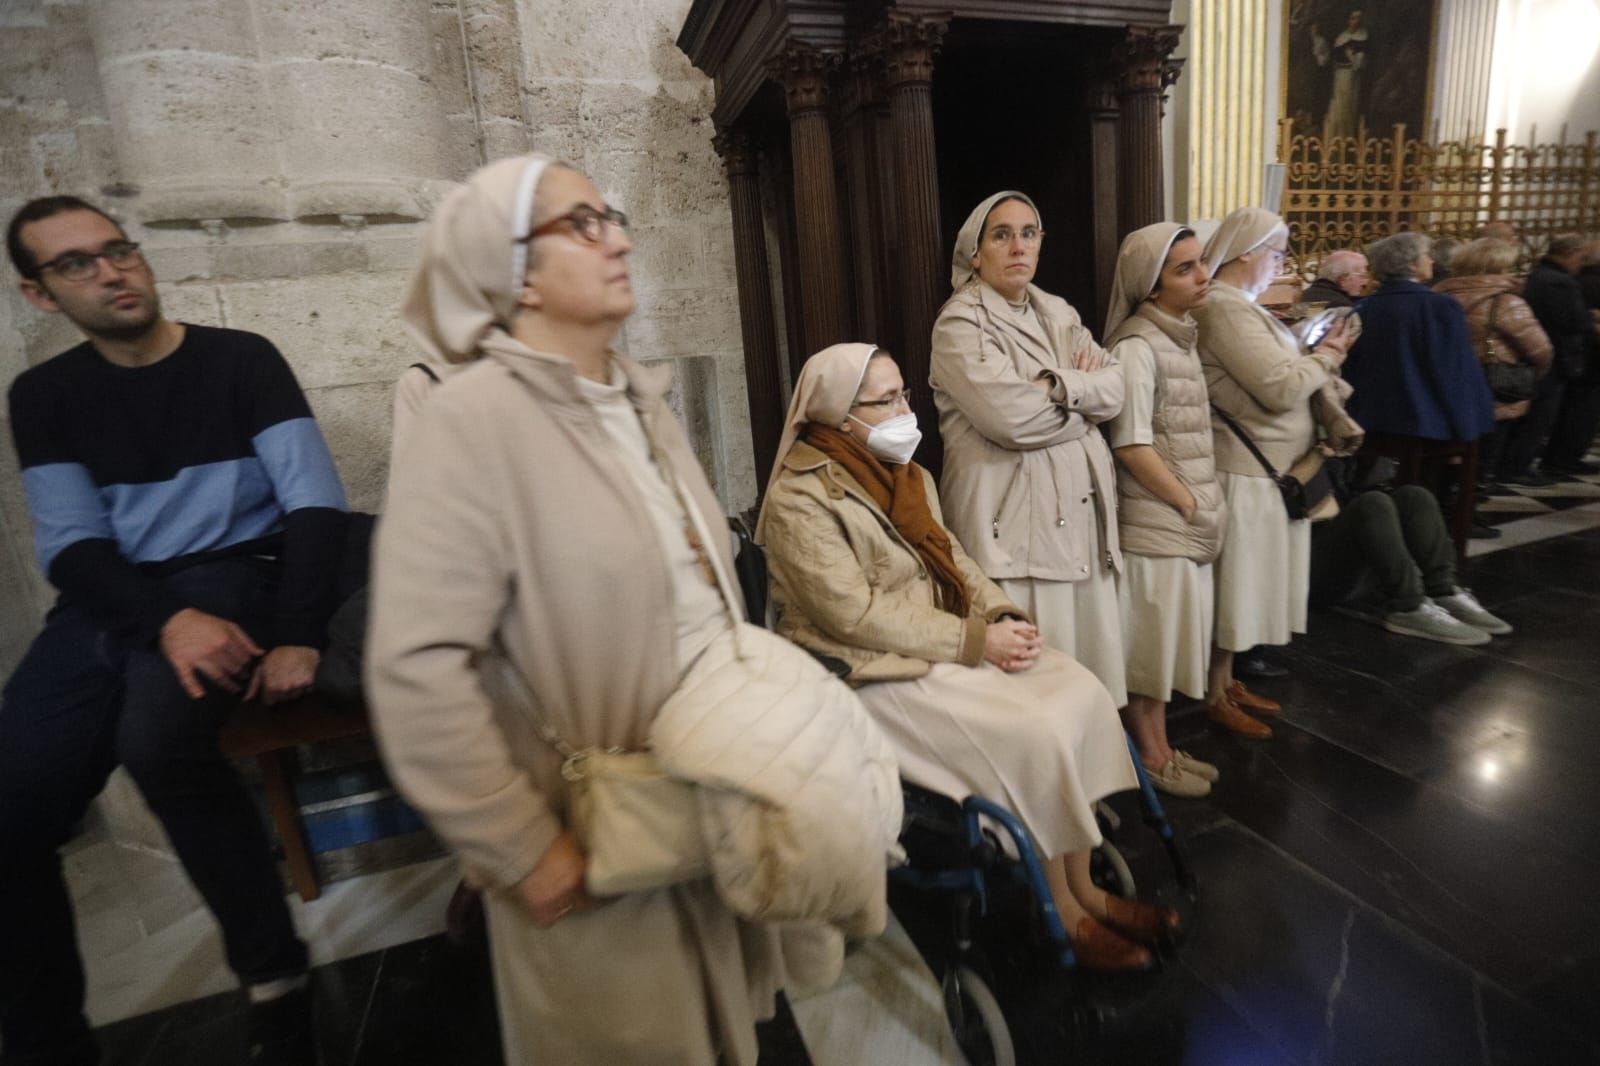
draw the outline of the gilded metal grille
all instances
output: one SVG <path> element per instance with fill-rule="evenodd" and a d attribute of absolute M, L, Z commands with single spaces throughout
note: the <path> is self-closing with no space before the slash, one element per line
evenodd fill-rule
<path fill-rule="evenodd" d="M 1558 142 L 1525 146 L 1507 144 L 1505 130 L 1498 130 L 1493 144 L 1450 141 L 1435 144 L 1409 137 L 1405 125 L 1395 125 L 1390 136 L 1331 137 L 1295 132 L 1291 119 L 1279 123 L 1279 160 L 1287 166 L 1282 214 L 1289 226 L 1292 269 L 1308 274 L 1328 251 L 1359 246 L 1405 229 L 1468 240 L 1489 220 L 1513 223 L 1526 259 L 1531 260 L 1555 234 L 1571 232 L 1600 236 L 1600 134 L 1591 130 L 1581 142 L 1569 142 L 1564 129 Z"/>

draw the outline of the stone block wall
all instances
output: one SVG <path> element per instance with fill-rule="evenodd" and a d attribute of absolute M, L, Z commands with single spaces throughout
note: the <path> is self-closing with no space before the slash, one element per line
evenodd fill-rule
<path fill-rule="evenodd" d="M 585 170 L 635 222 L 634 280 L 640 303 L 622 341 L 634 359 L 671 362 L 676 378 L 670 398 L 729 511 L 749 506 L 757 486 L 749 439 L 726 187 L 711 144 L 711 87 L 672 43 L 690 0 L 597 0 L 578 7 L 534 0 L 10 0 L 0 10 L 0 216 L 39 194 L 74 193 L 108 208 L 146 248 L 170 317 L 261 332 L 285 351 L 324 429 L 355 507 L 377 508 L 386 476 L 392 382 L 416 356 L 398 325 L 397 312 L 425 220 L 445 189 L 484 162 L 533 148 L 550 152 Z M 52 594 L 35 567 L 9 430 L 4 424 L 0 460 L 0 677 L 8 676 L 37 627 Z M 7 266 L 0 304 L 0 385 L 81 339 L 69 324 L 26 305 Z"/>

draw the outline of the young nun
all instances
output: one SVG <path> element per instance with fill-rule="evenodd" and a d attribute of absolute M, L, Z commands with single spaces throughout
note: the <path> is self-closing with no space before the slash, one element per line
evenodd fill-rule
<path fill-rule="evenodd" d="M 1123 372 L 1125 384 L 1123 410 L 1109 425 L 1109 438 L 1118 466 L 1119 534 L 1125 559 L 1120 589 L 1129 699 L 1121 714 L 1156 787 L 1175 796 L 1204 796 L 1218 776 L 1217 768 L 1171 747 L 1166 734 L 1166 707 L 1174 690 L 1204 698 L 1214 609 L 1213 562 L 1218 555 L 1225 527 L 1226 505 L 1216 478 L 1206 384 L 1196 347 L 1198 327 L 1188 312 L 1206 300 L 1210 279 L 1196 234 L 1179 223 L 1161 222 L 1129 234 L 1120 251 L 1106 323 L 1106 339 Z"/>

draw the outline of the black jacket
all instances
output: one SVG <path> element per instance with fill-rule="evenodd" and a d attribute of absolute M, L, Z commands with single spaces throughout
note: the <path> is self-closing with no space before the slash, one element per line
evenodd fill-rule
<path fill-rule="evenodd" d="M 1524 298 L 1550 339 L 1554 348 L 1553 367 L 1561 377 L 1570 380 L 1583 375 L 1589 339 L 1593 334 L 1593 318 L 1586 304 L 1578 279 L 1553 259 L 1542 258 L 1529 273 L 1524 290 Z"/>
<path fill-rule="evenodd" d="M 1336 282 L 1325 278 L 1318 278 L 1305 288 L 1300 297 L 1300 303 L 1325 303 L 1329 307 L 1354 307 L 1355 301 L 1338 286 Z"/>

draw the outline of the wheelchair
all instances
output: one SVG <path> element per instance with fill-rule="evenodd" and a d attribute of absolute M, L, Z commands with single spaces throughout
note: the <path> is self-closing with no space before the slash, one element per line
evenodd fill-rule
<path fill-rule="evenodd" d="M 1010 1066 L 1036 1058 L 1060 1059 L 1063 1044 L 1093 1038 L 1107 1027 L 1112 1011 L 1091 999 L 1076 962 L 1069 937 L 1049 891 L 1040 857 L 1029 833 L 1012 812 L 978 795 L 959 800 L 902 780 L 905 811 L 900 839 L 908 862 L 889 871 L 890 904 L 940 982 L 944 1009 L 957 1044 L 970 1066 Z M 1198 883 L 1130 737 L 1125 737 L 1137 780 L 1142 820 L 1160 842 L 1176 882 L 1191 903 L 1198 903 Z M 729 520 L 737 546 L 735 563 L 749 619 L 758 624 L 766 623 L 768 575 L 763 550 L 754 543 L 750 525 L 737 517 Z M 1137 895 L 1132 868 L 1112 839 L 1123 820 L 1103 801 L 1095 806 L 1103 840 L 1091 858 L 1091 874 L 1099 887 L 1130 899 Z M 1036 1022 L 1053 1031 L 1048 1047 L 1019 1049 L 1008 1018 Z M 841 678 L 849 672 L 845 663 L 819 655 L 815 656 Z M 945 916 L 928 920 L 929 901 Z"/>

